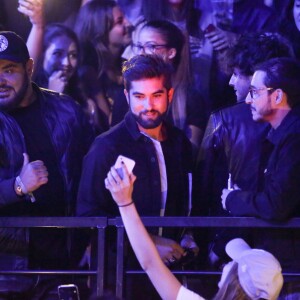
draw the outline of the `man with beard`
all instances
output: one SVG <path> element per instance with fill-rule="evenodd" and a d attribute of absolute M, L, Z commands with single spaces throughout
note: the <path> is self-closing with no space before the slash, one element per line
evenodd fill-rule
<path fill-rule="evenodd" d="M 138 55 L 123 64 L 123 72 L 126 96 L 130 110 L 123 121 L 105 133 L 97 137 L 84 160 L 83 171 L 79 188 L 77 212 L 80 216 L 115 216 L 119 215 L 118 209 L 104 184 L 104 180 L 119 155 L 123 155 L 135 161 L 134 173 L 137 177 L 133 197 L 139 212 L 142 216 L 186 216 L 189 208 L 189 179 L 192 168 L 192 149 L 190 143 L 181 130 L 168 124 L 164 120 L 170 104 L 172 100 L 173 90 L 171 86 L 172 67 L 160 57 L 153 55 Z M 163 229 L 163 237 L 153 234 L 153 238 L 163 261 L 168 264 L 180 259 L 185 251 L 174 239 L 179 240 L 180 236 L 176 238 L 172 230 Z M 191 238 L 185 246 L 195 246 Z"/>
<path fill-rule="evenodd" d="M 70 216 L 74 213 L 74 209 L 81 168 L 82 159 L 92 141 L 93 133 L 79 106 L 70 98 L 48 90 L 41 89 L 31 81 L 33 66 L 33 61 L 29 56 L 28 50 L 23 40 L 15 32 L 4 31 L 0 33 L 0 181 L 0 216 Z M 0 265 L 2 269 L 25 269 L 29 267 L 36 269 L 49 269 L 68 268 L 70 263 L 67 242 L 66 231 L 49 229 L 31 229 L 29 239 L 24 229 L 3 228 L 1 232 L 1 244 Z M 8 291 L 23 292 L 29 289 L 32 282 L 28 278 L 13 276 L 3 276 L 0 280 L 0 296 Z M 20 299 L 26 299 L 26 295 L 22 295 Z"/>
<path fill-rule="evenodd" d="M 299 115 L 300 93 L 300 61 L 288 58 L 275 58 L 258 65 L 255 69 L 250 88 L 246 101 L 251 107 L 253 121 L 264 121 L 270 124 L 271 128 L 262 145 L 258 178 L 259 184 L 256 189 L 241 189 L 235 184 L 232 190 L 223 189 L 222 198 L 222 207 L 233 216 L 251 216 L 273 221 L 279 221 L 286 220 L 291 217 L 299 216 L 300 200 L 299 196 L 300 192 L 299 178 L 300 170 L 300 119 Z M 300 266 L 299 247 L 300 236 L 298 229 L 278 230 L 271 229 L 267 230 L 253 231 L 253 243 L 256 248 L 268 249 L 278 258 L 285 272 L 299 271 Z"/>

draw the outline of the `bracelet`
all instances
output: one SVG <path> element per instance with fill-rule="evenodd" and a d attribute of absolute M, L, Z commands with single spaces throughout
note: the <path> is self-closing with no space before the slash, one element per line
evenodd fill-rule
<path fill-rule="evenodd" d="M 17 187 L 21 190 L 19 191 L 23 194 L 27 194 L 28 192 L 21 179 L 20 176 L 18 176 L 16 177 L 16 181 Z"/>
<path fill-rule="evenodd" d="M 118 207 L 124 207 L 132 205 L 134 202 L 135 201 L 132 201 L 128 203 L 123 205 L 118 205 Z"/>
<path fill-rule="evenodd" d="M 32 203 L 34 203 L 36 200 L 32 192 L 28 192 L 28 191 L 24 185 L 19 175 L 18 177 L 17 175 L 16 180 L 16 188 L 19 194 L 20 192 L 21 196 L 24 195 L 28 195 L 29 198 Z"/>

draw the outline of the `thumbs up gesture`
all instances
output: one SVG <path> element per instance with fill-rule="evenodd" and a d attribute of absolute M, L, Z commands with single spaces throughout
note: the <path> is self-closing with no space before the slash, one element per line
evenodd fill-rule
<path fill-rule="evenodd" d="M 29 162 L 29 157 L 27 153 L 23 153 L 24 160 L 23 163 L 22 169 L 20 175 L 19 175 L 22 182 L 28 192 L 32 192 L 36 190 L 42 185 L 47 183 L 48 181 L 48 172 L 46 167 L 43 162 L 44 161 L 38 160 L 31 162 Z"/>

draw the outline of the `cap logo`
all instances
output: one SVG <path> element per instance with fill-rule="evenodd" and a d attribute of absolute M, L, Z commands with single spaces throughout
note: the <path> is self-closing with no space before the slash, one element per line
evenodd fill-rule
<path fill-rule="evenodd" d="M 6 37 L 2 35 L 0 35 L 0 52 L 2 52 L 6 50 L 8 46 L 8 41 Z"/>

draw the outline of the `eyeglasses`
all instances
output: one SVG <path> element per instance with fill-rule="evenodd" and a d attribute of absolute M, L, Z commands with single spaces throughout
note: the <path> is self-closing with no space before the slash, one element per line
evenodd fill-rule
<path fill-rule="evenodd" d="M 133 51 L 137 54 L 142 52 L 147 53 L 155 53 L 155 51 L 161 48 L 166 48 L 169 46 L 166 44 L 155 44 L 147 43 L 144 45 L 138 44 L 134 44 L 132 45 Z"/>
<path fill-rule="evenodd" d="M 266 87 L 260 88 L 256 88 L 250 87 L 249 90 L 250 95 L 252 99 L 254 99 L 258 97 L 259 95 L 258 91 L 266 90 L 268 91 L 273 90 L 275 89 L 270 87 L 266 88 L 268 87 L 264 88 Z"/>

